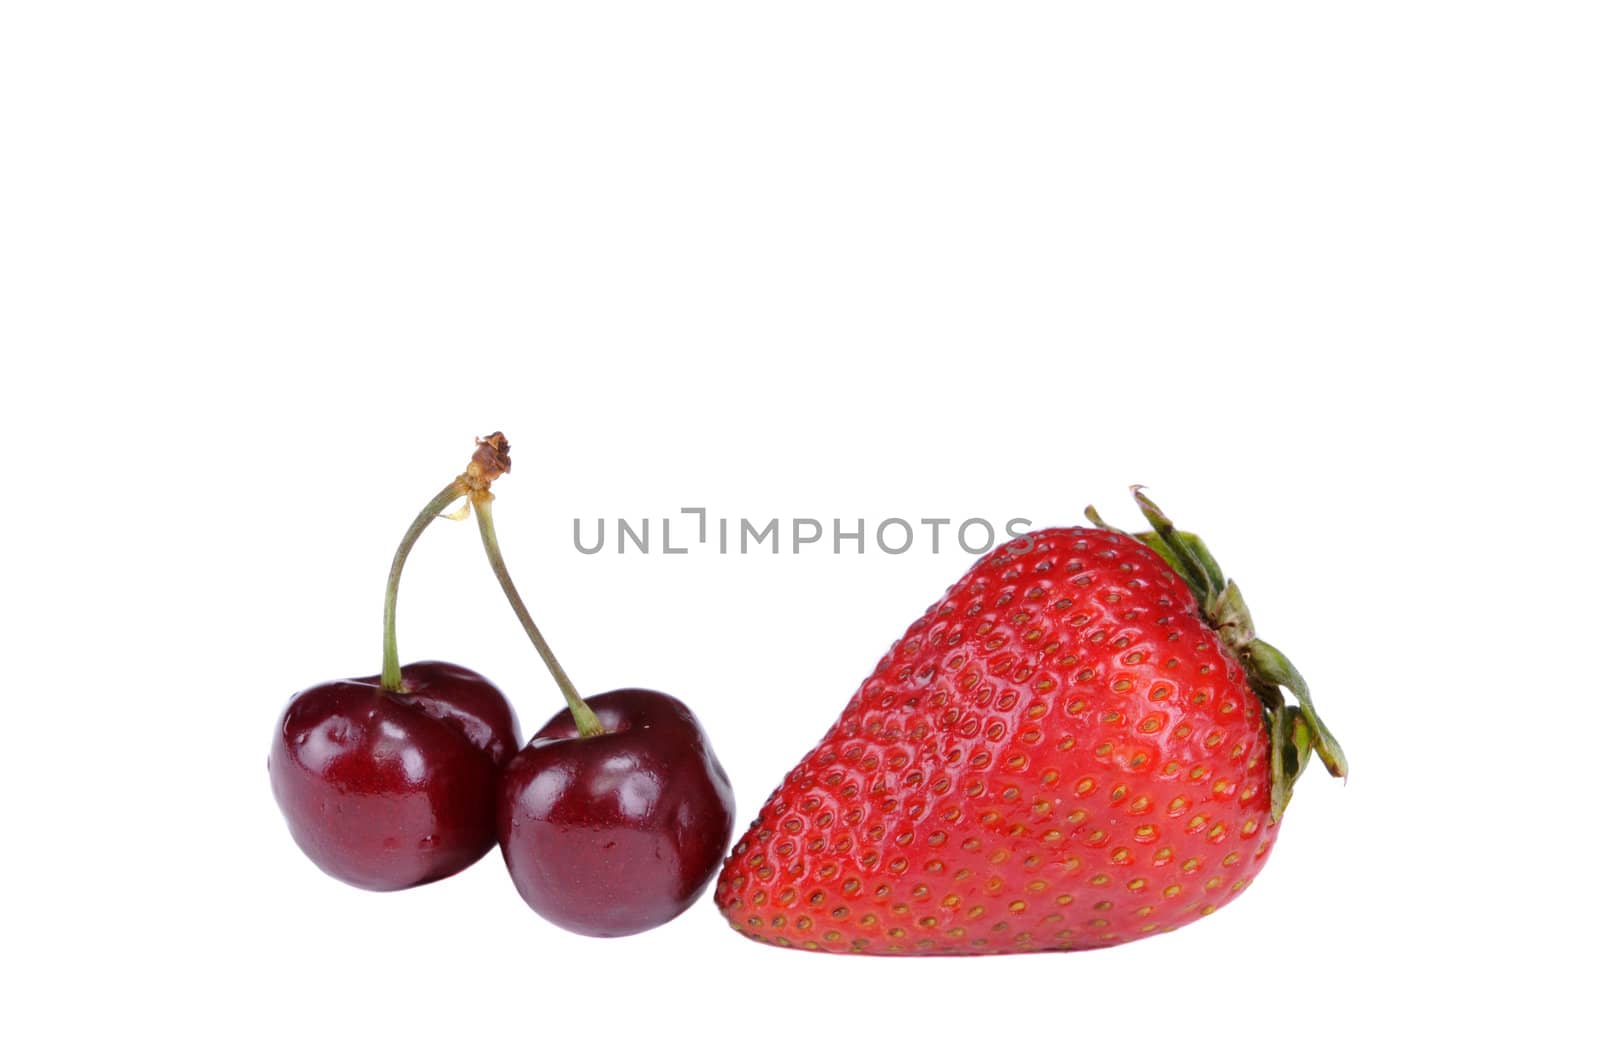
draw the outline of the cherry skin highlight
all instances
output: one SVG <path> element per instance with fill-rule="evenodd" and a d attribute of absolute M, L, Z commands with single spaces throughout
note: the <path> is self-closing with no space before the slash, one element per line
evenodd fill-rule
<path fill-rule="evenodd" d="M 687 909 L 707 887 L 731 840 L 734 805 L 732 787 L 697 719 L 684 704 L 666 693 L 627 688 L 586 699 L 606 733 L 581 738 L 572 714 L 565 710 L 554 716 L 506 766 L 502 780 L 497 832 L 507 868 L 523 899 L 541 916 L 568 930 L 595 937 L 621 937 L 663 925 Z"/>
<path fill-rule="evenodd" d="M 399 692 L 384 691 L 377 676 L 323 683 L 296 694 L 282 712 L 267 761 L 273 793 L 301 850 L 324 872 L 353 886 L 380 891 L 404 889 L 450 876 L 476 862 L 494 845 L 499 772 L 520 743 L 518 721 L 503 694 L 485 676 L 456 665 L 428 660 L 403 667 Z"/>

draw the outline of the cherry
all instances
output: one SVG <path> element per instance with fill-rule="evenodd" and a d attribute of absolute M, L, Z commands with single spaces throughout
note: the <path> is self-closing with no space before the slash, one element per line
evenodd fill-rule
<path fill-rule="evenodd" d="M 731 785 L 698 721 L 684 704 L 666 693 L 628 688 L 593 696 L 586 702 L 605 731 L 587 738 L 581 735 L 572 714 L 565 710 L 550 720 L 512 760 L 503 773 L 497 833 L 508 870 L 522 897 L 536 912 L 565 929 L 595 937 L 625 936 L 661 925 L 687 910 L 703 891 L 726 851 L 734 822 Z"/>
<path fill-rule="evenodd" d="M 517 720 L 503 695 L 487 678 L 457 665 L 428 660 L 403 667 L 400 691 L 385 690 L 377 676 L 324 683 L 294 695 L 282 716 L 268 761 L 272 788 L 296 842 L 319 868 L 342 881 L 371 890 L 402 889 L 450 876 L 479 860 L 495 843 L 495 816 L 500 770 L 519 744 Z"/>
<path fill-rule="evenodd" d="M 731 841 L 734 799 L 729 781 L 697 719 L 683 703 L 661 692 L 623 689 L 583 700 L 552 653 L 510 579 L 495 535 L 489 491 L 470 495 L 489 561 L 517 617 L 567 701 L 568 709 L 552 718 L 507 765 L 502 781 L 497 833 L 508 870 L 523 900 L 536 912 L 565 929 L 593 936 L 616 937 L 651 929 L 680 915 L 704 891 Z"/>
<path fill-rule="evenodd" d="M 460 666 L 430 660 L 400 668 L 395 633 L 395 614 L 401 573 L 412 546 L 433 520 L 458 499 L 480 489 L 509 467 L 508 447 L 498 434 L 481 441 L 466 471 L 430 501 L 406 532 L 392 562 L 385 598 L 383 668 L 379 676 L 322 683 L 294 695 L 280 717 L 268 758 L 270 785 L 295 841 L 317 866 L 337 879 L 371 890 L 402 889 L 443 878 L 470 866 L 494 846 L 500 770 L 521 742 L 516 717 L 501 692 L 485 677 Z"/>

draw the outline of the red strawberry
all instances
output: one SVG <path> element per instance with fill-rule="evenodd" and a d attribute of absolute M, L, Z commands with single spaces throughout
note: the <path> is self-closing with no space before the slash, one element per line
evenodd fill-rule
<path fill-rule="evenodd" d="M 1290 788 L 1314 748 L 1334 775 L 1344 775 L 1344 756 L 1315 714 L 1303 681 L 1281 653 L 1256 638 L 1240 595 L 1195 536 L 1178 530 L 1136 489 L 1134 494 L 1156 531 L 1133 536 L 1105 527 L 1090 509 L 1095 528 L 1046 529 L 986 555 L 893 645 L 826 735 L 775 791 L 723 867 L 715 900 L 735 929 L 758 941 L 825 951 L 875 953 L 995 953 L 1108 946 L 1181 926 L 1218 909 L 1252 882 L 1269 853 Z M 1279 686 L 1288 686 L 1299 704 L 1286 704 Z"/>

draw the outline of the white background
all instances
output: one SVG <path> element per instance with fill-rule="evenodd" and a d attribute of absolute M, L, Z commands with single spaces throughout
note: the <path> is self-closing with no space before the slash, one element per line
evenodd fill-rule
<path fill-rule="evenodd" d="M 609 1058 L 668 1050 L 716 1058 L 1328 1058 L 1580 1056 L 1594 981 L 1594 386 L 1597 275 L 1596 22 L 1589 4 L 765 4 L 69 3 L 9 3 L 0 17 L 0 329 L 8 515 L 4 534 L 4 1055 L 345 1059 Z M 524 908 L 494 855 L 452 880 L 396 895 L 365 894 L 321 876 L 291 844 L 263 771 L 274 716 L 298 687 L 378 669 L 382 577 L 405 523 L 493 429 L 511 437 L 516 463 L 496 510 L 509 562 L 568 669 L 587 692 L 640 683 L 674 692 L 697 709 L 735 781 L 741 829 L 898 633 L 970 563 L 962 553 L 582 556 L 571 547 L 572 518 L 660 517 L 697 504 L 731 517 L 1077 519 L 1086 503 L 1131 526 L 1133 481 L 1209 542 L 1245 591 L 1264 635 L 1293 654 L 1353 762 L 1348 786 L 1308 773 L 1267 871 L 1239 902 L 1182 932 L 1100 953 L 943 961 L 818 957 L 759 947 L 728 931 L 708 898 L 667 928 L 617 942 L 567 936 Z M 400 605 L 402 656 L 454 659 L 496 678 L 530 730 L 560 705 L 463 525 L 440 524 L 417 548 Z"/>

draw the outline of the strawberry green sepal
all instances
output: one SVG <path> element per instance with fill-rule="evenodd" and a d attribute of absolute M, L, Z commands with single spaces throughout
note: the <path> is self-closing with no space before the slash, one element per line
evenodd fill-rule
<path fill-rule="evenodd" d="M 1315 753 L 1330 774 L 1341 778 L 1347 775 L 1347 762 L 1341 747 L 1316 713 L 1306 680 L 1280 650 L 1255 636 L 1254 625 L 1237 585 L 1223 576 L 1219 565 L 1199 536 L 1179 529 L 1135 486 L 1133 496 L 1154 530 L 1133 536 L 1163 558 L 1190 587 L 1206 619 L 1245 668 L 1250 684 L 1261 700 L 1271 740 L 1271 820 L 1277 822 L 1289 802 L 1294 785 Z M 1098 527 L 1109 528 L 1091 506 L 1085 513 Z M 1284 688 L 1297 700 L 1294 704 L 1286 703 Z"/>

